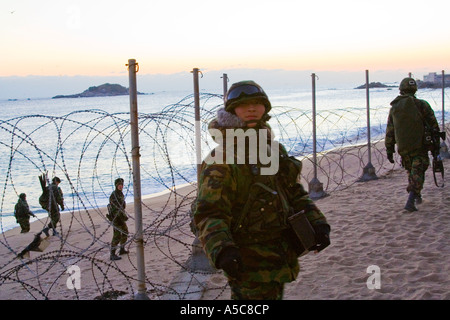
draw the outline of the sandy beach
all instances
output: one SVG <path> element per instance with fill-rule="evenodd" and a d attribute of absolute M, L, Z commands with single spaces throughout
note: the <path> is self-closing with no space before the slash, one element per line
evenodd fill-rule
<path fill-rule="evenodd" d="M 380 146 L 371 151 L 378 179 L 364 182 L 356 182 L 364 164 L 356 154 L 364 153 L 364 147 L 336 151 L 321 162 L 329 173 L 319 175 L 319 179 L 330 191 L 327 196 L 315 201 L 331 225 L 331 246 L 319 254 L 310 253 L 300 259 L 300 273 L 296 281 L 286 285 L 284 300 L 319 299 L 323 300 L 346 299 L 358 300 L 363 299 L 450 299 L 450 194 L 448 174 L 445 178 L 446 186 L 442 188 L 435 187 L 431 169 L 427 171 L 422 204 L 418 206 L 419 211 L 411 213 L 403 209 L 407 196 L 406 190 L 407 180 L 406 172 L 397 164 L 392 166 L 384 160 L 383 148 Z M 17 259 L 16 254 L 25 248 L 46 223 L 43 219 L 33 222 L 29 233 L 21 235 L 18 227 L 0 235 L 0 300 L 82 299 L 132 299 L 136 289 L 137 274 L 136 245 L 131 237 L 127 245 L 129 254 L 114 262 L 109 260 L 109 243 L 112 237 L 112 229 L 105 217 L 105 208 L 63 214 L 59 236 L 49 236 L 49 246 L 42 252 L 31 251 L 29 258 Z M 194 237 L 189 228 L 189 204 L 195 196 L 195 186 L 186 186 L 173 192 L 145 198 L 143 204 L 146 288 L 151 300 L 180 299 L 219 300 L 229 299 L 229 291 L 222 273 L 205 269 L 193 272 L 190 268 Z M 302 183 L 306 186 L 311 177 L 311 164 L 304 160 Z M 131 202 L 127 207 L 129 231 L 134 233 L 134 210 Z M 189 276 L 187 282 L 175 284 L 180 278 L 180 270 Z M 349 170 L 339 173 L 332 166 L 339 167 L 344 163 Z M 450 160 L 444 160 L 445 171 L 450 173 Z M 74 265 L 80 276 L 75 280 Z"/>

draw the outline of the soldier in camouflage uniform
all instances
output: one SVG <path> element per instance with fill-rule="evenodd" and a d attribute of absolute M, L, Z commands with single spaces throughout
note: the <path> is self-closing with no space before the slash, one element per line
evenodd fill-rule
<path fill-rule="evenodd" d="M 120 243 L 120 248 L 119 253 L 120 255 L 129 253 L 124 247 L 127 240 L 128 232 L 128 228 L 126 222 L 128 219 L 127 215 L 125 211 L 126 206 L 125 197 L 122 191 L 123 189 L 124 180 L 121 178 L 115 179 L 115 189 L 112 193 L 109 198 L 109 203 L 111 208 L 111 212 L 113 227 L 113 237 L 111 242 L 110 259 L 113 260 L 118 260 L 122 258 L 115 254 L 117 247 Z"/>
<path fill-rule="evenodd" d="M 325 217 L 310 198 L 298 180 L 301 168 L 301 162 L 288 156 L 283 146 L 279 145 L 279 170 L 274 174 L 261 175 L 264 166 L 259 159 L 254 163 L 249 161 L 247 152 L 244 163 L 237 161 L 239 151 L 231 155 L 235 161 L 211 161 L 207 158 L 202 164 L 197 200 L 193 207 L 194 224 L 205 252 L 213 266 L 224 271 L 231 289 L 231 299 L 271 299 L 282 299 L 284 284 L 295 280 L 299 272 L 298 253 L 292 242 L 288 227 L 287 216 L 293 212 L 305 211 L 308 219 L 315 229 L 318 244 L 316 248 L 318 252 L 330 244 L 329 236 L 330 228 Z M 244 132 L 266 130 L 268 144 L 277 143 L 272 139 L 270 128 L 267 122 L 271 105 L 267 96 L 261 87 L 253 81 L 244 81 L 232 85 L 228 91 L 225 100 L 225 108 L 218 111 L 217 118 L 211 122 L 209 128 L 221 132 L 224 138 L 229 133 L 229 129 L 241 128 Z M 217 158 L 217 153 L 235 148 L 226 145 L 228 141 L 215 149 L 209 156 Z M 243 148 L 249 148 L 248 140 Z"/>
<path fill-rule="evenodd" d="M 64 208 L 64 200 L 63 193 L 59 185 L 61 182 L 60 178 L 54 177 L 52 180 L 52 184 L 48 185 L 49 203 L 50 206 L 45 209 L 49 212 L 49 216 L 51 221 L 46 228 L 42 229 L 46 236 L 49 236 L 48 230 L 52 229 L 54 235 L 58 235 L 58 231 L 57 233 L 56 229 L 57 224 L 60 220 L 60 207 L 63 212 Z"/>
<path fill-rule="evenodd" d="M 21 229 L 21 233 L 25 233 L 29 232 L 30 228 L 30 222 L 29 224 L 30 216 L 37 217 L 30 211 L 29 206 L 26 200 L 26 194 L 22 192 L 19 196 L 18 202 L 16 203 L 15 208 L 14 214 L 16 219 L 16 222 L 20 224 Z"/>
<path fill-rule="evenodd" d="M 401 81 L 399 88 L 401 94 L 392 101 L 387 124 L 385 142 L 387 157 L 390 162 L 394 163 L 393 155 L 395 152 L 395 146 L 397 143 L 397 150 L 401 157 L 401 162 L 408 174 L 408 185 L 406 190 L 409 194 L 405 209 L 411 212 L 417 211 L 415 204 L 422 204 L 422 199 L 421 192 L 423 188 L 425 177 L 425 173 L 429 166 L 430 162 L 428 152 L 423 143 L 424 127 L 423 122 L 428 123 L 435 131 L 439 131 L 439 126 L 432 109 L 426 100 L 416 99 L 417 84 L 415 80 L 411 78 L 406 78 Z M 406 114 L 395 112 L 400 108 L 405 108 Z M 410 106 L 407 101 L 411 101 Z"/>

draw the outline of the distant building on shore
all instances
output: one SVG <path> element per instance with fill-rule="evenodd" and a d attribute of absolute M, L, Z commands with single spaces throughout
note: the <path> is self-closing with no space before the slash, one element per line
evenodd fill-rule
<path fill-rule="evenodd" d="M 435 72 L 431 73 L 427 74 L 429 75 L 424 75 L 424 82 L 432 83 L 437 84 L 442 84 L 442 74 L 438 74 Z M 445 85 L 449 85 L 450 83 L 450 74 L 444 74 Z"/>

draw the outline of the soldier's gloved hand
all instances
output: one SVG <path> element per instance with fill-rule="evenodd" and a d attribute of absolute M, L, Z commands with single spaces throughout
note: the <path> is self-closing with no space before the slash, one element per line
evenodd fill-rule
<path fill-rule="evenodd" d="M 329 238 L 330 230 L 330 226 L 327 224 L 319 224 L 314 226 L 313 226 L 315 233 L 317 245 L 315 249 L 313 249 L 317 252 L 321 251 L 330 245 L 330 236 Z"/>
<path fill-rule="evenodd" d="M 222 269 L 231 277 L 238 280 L 240 279 L 240 274 L 242 270 L 242 258 L 238 248 L 230 246 L 231 247 L 225 247 L 219 255 L 218 259 L 216 264 L 219 269 Z"/>
<path fill-rule="evenodd" d="M 394 163 L 393 154 L 392 152 L 388 152 L 387 155 L 387 159 L 388 159 L 390 163 Z"/>

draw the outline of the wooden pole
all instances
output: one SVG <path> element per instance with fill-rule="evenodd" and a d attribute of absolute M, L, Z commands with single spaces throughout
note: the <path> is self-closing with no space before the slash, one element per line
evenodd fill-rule
<path fill-rule="evenodd" d="M 442 131 L 445 131 L 445 110 L 444 105 L 445 87 L 445 72 L 446 71 L 442 70 Z"/>
<path fill-rule="evenodd" d="M 226 94 L 228 90 L 228 79 L 227 74 L 224 73 L 222 79 L 223 77 L 223 93 L 224 99 L 225 101 Z"/>
<path fill-rule="evenodd" d="M 197 172 L 197 188 L 199 184 L 199 182 L 201 165 L 202 161 L 201 154 L 201 138 L 200 115 L 200 108 L 199 85 L 199 80 L 198 76 L 199 70 L 198 68 L 194 68 L 192 72 L 193 72 L 194 97 L 195 117 L 195 126 L 196 150 Z"/>
<path fill-rule="evenodd" d="M 314 72 L 311 76 L 312 78 L 312 118 L 313 140 L 313 161 L 314 175 L 313 179 L 309 183 L 309 194 L 311 199 L 318 199 L 327 195 L 323 190 L 323 184 L 318 180 L 317 175 L 317 162 L 316 139 L 316 88 L 315 84 L 316 76 Z"/>
<path fill-rule="evenodd" d="M 442 131 L 446 133 L 445 122 L 445 106 L 444 102 L 445 92 L 445 72 L 446 71 L 442 70 Z M 440 149 L 440 155 L 442 159 L 450 159 L 450 154 L 448 150 L 448 146 L 446 144 L 445 140 L 441 142 Z"/>
<path fill-rule="evenodd" d="M 135 295 L 135 300 L 149 300 L 146 292 L 145 277 L 145 265 L 143 239 L 142 212 L 141 192 L 140 171 L 139 139 L 138 124 L 137 91 L 136 78 L 136 74 L 138 70 L 138 65 L 135 59 L 128 59 L 129 83 L 130 111 L 131 136 L 132 140 L 132 151 L 133 181 L 134 201 L 135 223 L 135 237 L 136 247 L 137 269 L 137 292 Z"/>
<path fill-rule="evenodd" d="M 362 177 L 360 177 L 358 181 L 362 182 L 363 181 L 375 180 L 377 177 L 375 173 L 375 170 L 371 162 L 371 140 L 370 113 L 370 108 L 369 85 L 369 71 L 367 70 L 365 71 L 366 81 L 366 108 L 367 116 L 366 114 L 367 122 L 367 136 L 368 140 L 367 144 L 368 152 L 368 161 L 367 165 L 363 168 L 363 173 Z"/>

